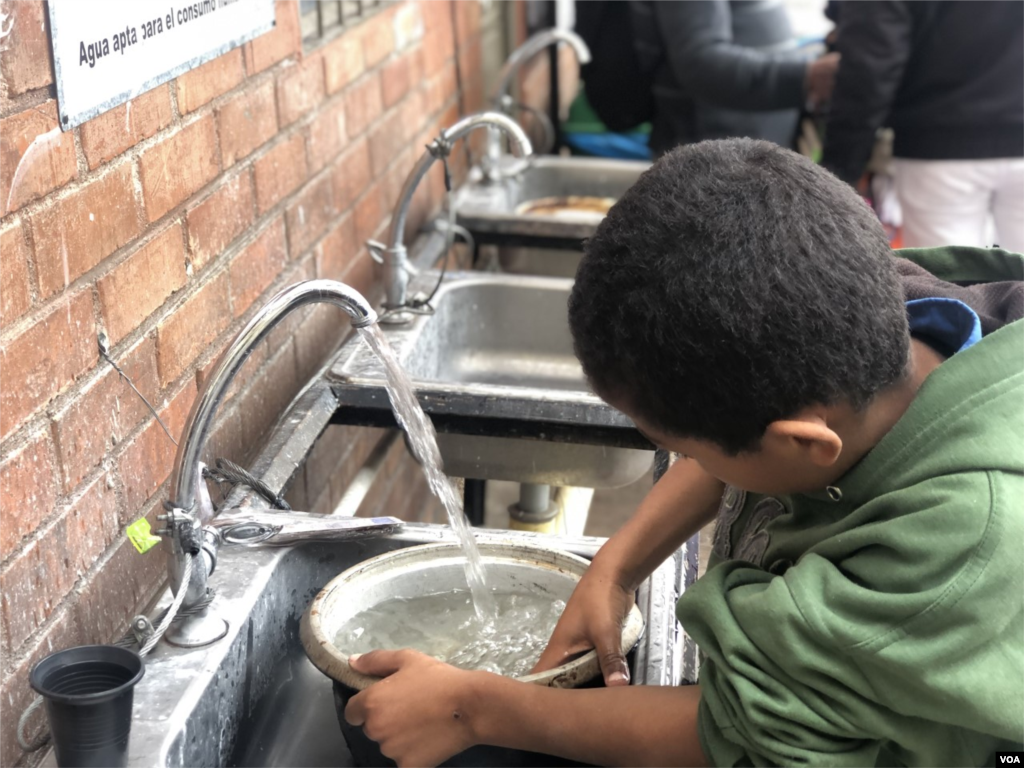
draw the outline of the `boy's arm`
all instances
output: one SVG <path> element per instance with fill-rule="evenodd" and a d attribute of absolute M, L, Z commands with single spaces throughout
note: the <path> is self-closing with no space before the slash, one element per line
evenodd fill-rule
<path fill-rule="evenodd" d="M 532 751 L 597 765 L 642 766 L 703 766 L 707 764 L 700 747 L 696 726 L 700 694 L 698 686 L 668 687 L 647 686 L 560 691 L 486 673 L 462 671 L 416 652 L 406 651 L 377 651 L 352 659 L 353 666 L 365 674 L 386 675 L 385 679 L 351 699 L 344 714 L 349 724 L 361 726 L 368 737 L 378 742 L 382 752 L 400 766 L 433 766 L 474 745 L 481 744 Z"/>
<path fill-rule="evenodd" d="M 724 488 L 722 483 L 709 475 L 692 459 L 679 459 L 653 487 L 630 520 L 600 550 L 574 591 L 546 648 L 533 671 L 543 671 L 559 665 L 569 657 L 592 648 L 597 650 L 606 685 L 622 685 L 628 682 L 628 670 L 620 642 L 622 622 L 632 603 L 634 591 L 656 568 L 687 540 L 714 517 Z"/>

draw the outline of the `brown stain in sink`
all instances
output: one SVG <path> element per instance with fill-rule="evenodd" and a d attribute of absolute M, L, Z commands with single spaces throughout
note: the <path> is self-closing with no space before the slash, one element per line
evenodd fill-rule
<path fill-rule="evenodd" d="M 608 197 L 586 196 L 556 196 L 537 199 L 520 204 L 515 211 L 517 215 L 529 215 L 562 218 L 577 218 L 584 219 L 603 218 L 615 203 L 616 199 Z"/>

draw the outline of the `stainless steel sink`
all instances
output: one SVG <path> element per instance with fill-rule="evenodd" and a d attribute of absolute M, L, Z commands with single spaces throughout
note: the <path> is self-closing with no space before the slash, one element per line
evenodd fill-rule
<path fill-rule="evenodd" d="M 637 432 L 629 420 L 590 392 L 573 350 L 567 323 L 567 303 L 571 280 L 465 272 L 449 274 L 433 300 L 434 314 L 418 316 L 407 326 L 383 326 L 386 335 L 417 387 L 419 399 L 439 431 L 439 444 L 448 474 L 462 477 L 597 488 L 616 487 L 638 480 L 652 465 L 652 447 Z M 341 406 L 335 417 L 348 423 L 393 424 L 384 387 L 384 373 L 377 359 L 357 337 L 341 351 L 327 378 Z M 438 273 L 425 273 L 412 285 L 412 292 L 432 290 Z"/>
<path fill-rule="evenodd" d="M 191 650 L 160 644 L 146 660 L 146 674 L 136 689 L 128 765 L 140 768 L 156 766 L 349 766 L 354 764 L 337 723 L 330 680 L 315 670 L 302 653 L 298 633 L 299 618 L 320 588 L 341 571 L 372 556 L 410 545 L 455 540 L 446 526 L 412 525 L 392 537 L 280 550 L 258 550 L 225 546 L 214 577 L 217 593 L 210 610 L 229 621 L 228 636 L 209 647 Z M 633 658 L 633 681 L 637 684 L 674 685 L 683 671 L 682 638 L 671 607 L 683 586 L 685 548 L 664 564 L 640 588 L 637 599 L 648 628 Z M 519 532 L 477 531 L 480 541 L 526 542 L 559 548 L 591 559 L 603 540 L 591 538 L 559 538 Z M 43 765 L 55 765 L 51 751 Z"/>
<path fill-rule="evenodd" d="M 486 182 L 477 168 L 471 173 L 469 180 L 455 193 L 454 202 L 458 223 L 471 231 L 478 242 L 563 248 L 578 250 L 581 241 L 595 233 L 596 221 L 577 221 L 550 216 L 521 214 L 516 212 L 524 203 L 550 197 L 587 196 L 618 199 L 651 164 L 645 162 L 573 157 L 542 156 L 533 158 L 525 164 L 514 158 L 506 158 L 505 163 L 522 167 L 519 172 L 499 182 Z"/>

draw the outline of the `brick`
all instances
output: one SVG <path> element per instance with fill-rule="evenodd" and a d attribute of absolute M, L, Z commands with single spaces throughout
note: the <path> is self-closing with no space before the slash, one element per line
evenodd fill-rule
<path fill-rule="evenodd" d="M 482 70 L 482 54 L 480 41 L 477 37 L 467 44 L 459 46 L 458 53 L 459 67 L 466 80 L 476 79 L 480 79 L 479 74 Z"/>
<path fill-rule="evenodd" d="M 402 135 L 405 144 L 410 145 L 414 140 L 422 127 L 423 117 L 426 113 L 426 102 L 423 90 L 416 90 L 409 93 L 398 108 L 400 114 L 398 121 L 403 130 Z M 415 144 L 414 147 L 418 154 L 424 148 L 424 144 Z M 407 169 L 411 168 L 410 164 Z"/>
<path fill-rule="evenodd" d="M 289 139 L 279 144 L 257 160 L 254 165 L 257 207 L 261 215 L 302 184 L 307 176 L 307 164 L 304 137 L 300 134 L 296 134 Z"/>
<path fill-rule="evenodd" d="M 395 41 L 393 25 L 393 17 L 391 11 L 385 11 L 374 15 L 363 24 L 359 30 L 363 45 L 364 57 L 367 69 L 374 67 L 385 59 L 394 51 Z"/>
<path fill-rule="evenodd" d="M 5 386 L 0 393 L 0 431 L 4 438 L 36 411 L 47 403 L 95 362 L 95 336 L 92 312 L 92 297 L 87 290 L 56 303 L 50 313 L 6 344 L 3 356 L 4 377 L 7 382 L 17 382 L 17 386 Z"/>
<path fill-rule="evenodd" d="M 278 0 L 276 4 L 275 26 L 271 31 L 260 36 L 245 45 L 244 49 L 246 69 L 250 75 L 260 72 L 287 57 L 301 52 L 301 36 L 298 13 L 298 3 L 293 0 Z"/>
<path fill-rule="evenodd" d="M 36 529 L 53 511 L 58 494 L 55 482 L 56 477 L 52 455 L 52 446 L 48 430 L 36 432 L 25 445 L 5 458 L 0 466 L 0 503 L 4 511 L 0 525 L 0 561 L 5 560 L 20 543 L 22 539 Z"/>
<path fill-rule="evenodd" d="M 118 461 L 118 470 L 124 486 L 124 497 L 128 516 L 141 507 L 167 479 L 171 471 L 176 451 L 175 447 L 155 419 L 150 419 L 143 429 L 125 448 Z M 195 379 L 188 379 L 184 387 L 157 411 L 175 439 L 179 439 L 186 419 L 196 394 Z"/>
<path fill-rule="evenodd" d="M 33 107 L 0 120 L 0 209 L 4 215 L 29 202 L 63 186 L 77 175 L 73 133 L 61 133 L 58 129 L 56 101 L 52 99 L 37 107 Z M 29 147 L 35 143 L 32 153 L 26 157 Z M 12 191 L 12 186 L 19 171 L 16 188 Z"/>
<path fill-rule="evenodd" d="M 223 105 L 216 113 L 220 135 L 222 156 L 224 167 L 229 167 L 264 144 L 276 135 L 278 128 L 273 81 L 267 81 L 254 88 L 248 88 Z"/>
<path fill-rule="evenodd" d="M 218 96 L 231 90 L 241 83 L 245 76 L 243 68 L 242 51 L 236 48 L 178 76 L 175 82 L 178 107 L 182 115 L 189 113 L 208 103 Z"/>
<path fill-rule="evenodd" d="M 178 131 L 143 153 L 139 161 L 144 203 L 147 217 L 150 222 L 155 221 L 184 201 L 216 177 L 220 170 L 216 144 L 214 118 L 209 114 Z"/>
<path fill-rule="evenodd" d="M 277 80 L 277 97 L 278 109 L 282 126 L 291 124 L 317 107 L 324 98 L 324 68 L 322 59 L 317 55 L 306 59 L 301 64 L 289 67 L 282 71 Z"/>
<path fill-rule="evenodd" d="M 239 406 L 242 422 L 242 428 L 247 444 L 259 444 L 276 421 L 281 416 L 304 382 L 300 382 L 297 375 L 295 361 L 294 341 L 290 338 L 283 346 L 271 350 L 271 356 L 267 365 L 255 378 L 254 384 L 240 401 Z"/>
<path fill-rule="evenodd" d="M 88 643 L 78 622 L 64 612 L 42 632 L 39 638 L 31 645 L 18 650 L 28 653 L 13 670 L 5 670 L 3 683 L 0 687 L 0 699 L 11 716 L 0 717 L 0 766 L 14 766 L 24 755 L 19 746 L 15 734 L 18 720 L 21 714 L 37 695 L 29 686 L 28 678 L 31 668 L 46 656 L 56 651 Z M 46 723 L 46 712 L 42 709 L 34 714 L 27 729 L 28 736 L 34 739 L 37 730 L 42 730 Z"/>
<path fill-rule="evenodd" d="M 353 219 L 352 215 L 344 215 L 316 248 L 316 262 L 317 276 L 326 279 L 341 280 L 362 246 L 356 239 Z"/>
<path fill-rule="evenodd" d="M 433 115 L 444 109 L 448 102 L 458 94 L 458 88 L 457 71 L 454 61 L 447 63 L 428 83 L 428 112 Z"/>
<path fill-rule="evenodd" d="M 97 283 L 101 312 L 108 335 L 115 344 L 137 327 L 170 297 L 186 283 L 185 258 L 181 224 L 176 222 L 155 238 L 131 255 Z"/>
<path fill-rule="evenodd" d="M 45 5 L 41 0 L 13 0 L 4 3 L 3 12 L 8 15 L 5 25 L 10 31 L 0 63 L 0 75 L 6 88 L 6 96 L 10 98 L 34 89 L 46 86 L 53 82 L 51 49 L 49 40 L 48 21 Z"/>
<path fill-rule="evenodd" d="M 202 354 L 230 322 L 231 317 L 227 274 L 225 273 L 210 281 L 168 317 L 162 321 L 157 330 L 157 358 L 161 388 L 173 382 L 194 360 Z"/>
<path fill-rule="evenodd" d="M 304 321 L 296 335 L 297 376 L 302 381 L 308 381 L 314 376 L 347 334 L 346 323 L 339 323 L 337 312 L 331 312 L 331 307 L 325 306 L 315 308 Z"/>
<path fill-rule="evenodd" d="M 65 491 L 71 491 L 96 466 L 100 463 L 113 446 L 120 444 L 149 414 L 149 410 L 127 382 L 111 367 L 104 363 L 104 368 L 99 376 L 89 383 L 75 399 L 65 405 L 54 417 L 53 421 L 61 472 L 60 481 Z M 155 344 L 152 338 L 144 337 L 115 360 L 140 392 L 153 402 L 160 390 L 156 370 Z"/>
<path fill-rule="evenodd" d="M 14 647 L 20 646 L 28 636 L 47 620 L 81 577 L 113 540 L 118 529 L 115 497 L 104 476 L 99 476 L 75 502 L 9 563 L 5 571 L 2 611 Z M 104 514 L 109 510 L 114 510 L 114 514 Z"/>
<path fill-rule="evenodd" d="M 396 110 L 379 123 L 370 131 L 369 138 L 372 171 L 375 178 L 383 175 L 388 166 L 401 154 L 404 148 L 405 127 L 399 117 L 400 111 Z M 403 170 L 407 174 L 409 169 Z"/>
<path fill-rule="evenodd" d="M 301 254 L 323 233 L 335 215 L 331 175 L 325 174 L 321 179 L 307 188 L 287 210 L 288 243 L 291 256 L 295 258 Z"/>
<path fill-rule="evenodd" d="M 434 27 L 429 26 L 423 40 L 423 62 L 425 74 L 431 76 L 438 72 L 445 63 L 453 57 L 455 49 L 454 37 L 449 16 L 447 23 L 437 23 Z M 422 6 L 426 15 L 428 8 L 433 11 L 427 18 L 437 12 L 432 9 L 441 5 L 431 2 Z"/>
<path fill-rule="evenodd" d="M 361 293 L 373 304 L 376 297 L 383 296 L 378 265 L 372 259 L 364 247 L 357 255 L 342 278 L 342 281 Z"/>
<path fill-rule="evenodd" d="M 349 138 L 354 138 L 363 133 L 371 123 L 381 115 L 383 108 L 379 73 L 375 72 L 369 74 L 351 86 L 346 98 L 347 106 L 346 118 Z"/>
<path fill-rule="evenodd" d="M 369 146 L 369 142 L 365 139 L 358 142 L 348 149 L 335 166 L 333 172 L 334 194 L 335 207 L 339 211 L 344 211 L 349 209 L 358 197 L 369 187 L 371 180 L 371 166 Z"/>
<path fill-rule="evenodd" d="M 119 638 L 128 626 L 131 619 L 146 608 L 156 594 L 167 574 L 166 560 L 161 551 L 165 545 L 159 545 L 145 556 L 140 556 L 125 537 L 114 544 L 112 555 L 105 565 L 82 589 L 79 598 L 68 610 L 71 618 L 79 627 L 86 643 L 109 643 Z M 155 520 L 158 507 L 145 514 L 155 528 L 160 526 Z"/>
<path fill-rule="evenodd" d="M 195 207 L 187 211 L 186 218 L 188 245 L 193 270 L 200 270 L 224 251 L 252 223 L 254 215 L 253 207 L 254 196 L 250 174 L 247 169 L 223 183 L 212 195 Z"/>
<path fill-rule="evenodd" d="M 452 23 L 451 8 L 451 0 L 425 0 L 419 3 L 419 5 L 424 21 L 425 31 L 430 33 L 434 32 L 443 27 L 451 28 Z"/>
<path fill-rule="evenodd" d="M 323 57 L 325 72 L 325 86 L 328 94 L 334 94 L 350 83 L 359 78 L 366 69 L 361 38 L 354 34 L 344 34 L 323 48 Z"/>
<path fill-rule="evenodd" d="M 241 316 L 274 280 L 282 270 L 287 260 L 284 222 L 282 218 L 277 218 L 246 248 L 239 253 L 232 262 L 230 268 L 230 286 L 233 310 L 235 317 Z"/>
<path fill-rule="evenodd" d="M 138 143 L 154 135 L 171 123 L 173 116 L 168 85 L 163 84 L 88 121 L 80 127 L 81 143 L 89 168 L 93 169 L 117 157 Z"/>
<path fill-rule="evenodd" d="M 419 3 L 406 3 L 399 7 L 393 16 L 393 30 L 395 49 L 400 51 L 422 38 L 424 33 L 424 21 Z"/>
<path fill-rule="evenodd" d="M 454 4 L 455 11 L 456 35 L 458 46 L 463 47 L 472 38 L 478 35 L 480 30 L 481 12 L 481 6 L 479 2 L 458 2 Z"/>
<path fill-rule="evenodd" d="M 335 506 L 339 503 L 342 497 L 348 489 L 356 475 L 389 432 L 389 430 L 349 426 L 339 426 L 347 451 L 342 461 L 330 475 L 329 480 L 332 493 L 332 499 Z"/>
<path fill-rule="evenodd" d="M 362 244 L 375 236 L 386 214 L 383 196 L 383 182 L 379 181 L 372 186 L 361 200 L 354 207 L 354 220 L 357 242 Z"/>
<path fill-rule="evenodd" d="M 381 74 L 383 106 L 389 108 L 394 105 L 408 92 L 410 85 L 409 57 L 398 57 L 384 65 Z"/>
<path fill-rule="evenodd" d="M 131 164 L 125 161 L 94 181 L 33 214 L 30 219 L 34 242 L 38 284 L 41 296 L 46 297 L 61 290 L 139 234 L 141 230 L 131 177 Z"/>
<path fill-rule="evenodd" d="M 21 220 L 11 220 L 0 231 L 0 325 L 6 326 L 22 315 L 31 306 L 31 297 L 29 283 L 28 263 L 30 254 L 25 238 L 24 229 Z"/>
<path fill-rule="evenodd" d="M 347 144 L 347 138 L 345 118 L 346 105 L 343 100 L 322 110 L 310 124 L 309 142 L 310 172 L 316 173 L 334 160 Z"/>

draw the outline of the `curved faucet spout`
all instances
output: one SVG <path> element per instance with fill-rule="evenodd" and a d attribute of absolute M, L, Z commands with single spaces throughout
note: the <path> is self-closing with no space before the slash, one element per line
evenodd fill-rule
<path fill-rule="evenodd" d="M 376 313 L 366 299 L 356 291 L 343 283 L 329 280 L 310 280 L 286 288 L 269 301 L 252 319 L 222 355 L 197 396 L 185 425 L 175 460 L 171 485 L 173 506 L 190 513 L 195 505 L 198 485 L 201 481 L 200 458 L 217 409 L 236 374 L 258 343 L 288 315 L 300 307 L 314 303 L 330 303 L 340 307 L 351 317 L 353 327 L 359 328 L 373 324 L 377 319 Z"/>
<path fill-rule="evenodd" d="M 486 112 L 468 116 L 444 130 L 421 157 L 406 179 L 393 215 L 388 240 L 388 248 L 381 256 L 383 264 L 386 295 L 385 308 L 398 309 L 405 306 L 408 277 L 405 267 L 407 256 L 403 241 L 405 227 L 411 202 L 418 185 L 441 153 L 447 152 L 451 144 L 478 128 L 484 127 L 496 129 L 508 136 L 513 153 L 521 159 L 531 156 L 532 148 L 529 138 L 517 123 L 505 115 L 495 112 Z"/>
<path fill-rule="evenodd" d="M 581 37 L 572 31 L 557 29 L 549 29 L 534 34 L 512 53 L 503 65 L 497 76 L 497 83 L 491 102 L 498 106 L 509 90 L 513 79 L 521 66 L 542 50 L 553 44 L 564 42 L 572 47 L 580 64 L 585 64 L 591 62 L 591 52 Z"/>

